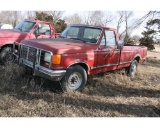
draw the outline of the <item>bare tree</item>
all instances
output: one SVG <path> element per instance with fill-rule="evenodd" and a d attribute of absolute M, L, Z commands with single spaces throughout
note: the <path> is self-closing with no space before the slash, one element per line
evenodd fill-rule
<path fill-rule="evenodd" d="M 84 22 L 85 24 L 94 25 L 106 26 L 110 23 L 112 22 L 113 18 L 113 17 L 110 12 L 104 11 L 106 12 L 102 11 L 85 11 L 83 14 L 82 19 L 84 19 Z"/>
<path fill-rule="evenodd" d="M 62 18 L 64 11 L 47 11 L 47 14 L 51 15 L 53 18 L 53 22 L 55 23 L 60 19 Z"/>
<path fill-rule="evenodd" d="M 103 25 L 106 26 L 113 22 L 114 18 L 114 16 L 110 11 L 106 11 L 102 13 L 104 13 L 103 17 L 104 15 L 104 21 Z"/>
<path fill-rule="evenodd" d="M 119 29 L 120 31 L 121 26 L 124 21 L 124 11 L 118 11 L 117 14 L 118 14 L 117 18 L 118 17 L 117 27 L 117 31 L 120 35 Z"/>
<path fill-rule="evenodd" d="M 90 19 L 90 24 L 97 25 L 103 25 L 103 15 L 104 15 L 102 11 L 94 11 L 90 13 L 92 14 L 91 15 L 89 21 Z"/>
<path fill-rule="evenodd" d="M 87 25 L 91 24 L 90 21 L 91 13 L 93 12 L 89 11 L 85 11 L 84 13 L 83 11 L 83 16 L 81 16 L 83 20 L 84 24 L 89 24 Z"/>
<path fill-rule="evenodd" d="M 131 16 L 133 16 L 133 11 L 118 11 L 117 14 L 118 19 L 117 20 L 117 30 L 119 34 L 120 39 L 124 39 L 125 42 L 128 42 L 130 38 L 130 36 L 133 30 L 137 27 L 134 26 L 137 25 L 137 19 L 135 19 Z M 123 27 L 124 26 L 126 27 Z"/>
<path fill-rule="evenodd" d="M 2 11 L 0 14 L 0 18 L 2 23 L 6 23 L 11 24 L 15 27 L 18 23 L 19 22 L 25 17 L 23 16 L 21 11 Z"/>
<path fill-rule="evenodd" d="M 133 11 L 125 11 L 124 14 L 125 14 L 124 19 L 125 17 L 125 34 L 126 32 L 124 40 L 125 41 L 127 42 L 129 39 L 129 28 L 130 28 L 129 24 L 129 20 L 131 17 L 132 15 L 133 17 Z"/>
<path fill-rule="evenodd" d="M 141 27 L 141 23 L 142 24 L 146 21 L 152 21 L 153 20 L 154 22 L 155 19 L 159 19 L 160 13 L 160 11 L 149 11 L 149 12 L 145 14 L 145 15 L 138 19 L 134 19 L 132 22 L 132 25 L 130 27 L 130 34 L 133 30 L 137 29 L 140 25 Z"/>
<path fill-rule="evenodd" d="M 35 19 L 36 12 L 34 11 L 26 11 L 25 14 L 25 18 L 28 19 L 32 20 Z"/>
<path fill-rule="evenodd" d="M 74 24 L 79 24 L 83 23 L 83 20 L 78 13 L 77 13 L 73 14 L 74 15 L 64 17 L 64 19 L 67 24 L 67 25 Z"/>

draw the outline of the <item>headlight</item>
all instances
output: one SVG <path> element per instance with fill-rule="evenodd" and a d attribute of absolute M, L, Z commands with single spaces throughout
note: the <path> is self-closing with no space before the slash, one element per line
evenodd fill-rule
<path fill-rule="evenodd" d="M 45 62 L 49 62 L 50 64 L 51 58 L 51 54 L 47 52 L 45 52 L 44 59 Z"/>

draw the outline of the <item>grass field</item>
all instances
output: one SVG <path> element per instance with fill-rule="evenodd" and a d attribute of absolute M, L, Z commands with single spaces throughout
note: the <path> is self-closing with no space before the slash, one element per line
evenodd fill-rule
<path fill-rule="evenodd" d="M 32 117 L 36 116 L 45 117 L 160 117 L 160 46 L 156 46 L 156 51 L 149 51 L 146 62 L 138 67 L 138 73 L 135 78 L 131 78 L 125 75 L 123 71 L 101 74 L 95 75 L 90 77 L 88 83 L 83 92 L 69 93 L 62 93 L 59 83 L 54 82 L 54 83 L 46 80 L 44 81 L 38 78 L 34 80 L 33 78 L 24 74 L 22 69 L 21 69 L 15 65 L 7 65 L 6 67 L 0 64 L 0 117 Z"/>

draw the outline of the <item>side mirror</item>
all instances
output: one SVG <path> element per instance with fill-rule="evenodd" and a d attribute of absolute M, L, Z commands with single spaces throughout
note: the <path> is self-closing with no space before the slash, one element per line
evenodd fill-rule
<path fill-rule="evenodd" d="M 34 32 L 35 36 L 39 36 L 40 35 L 39 31 L 39 27 L 38 26 Z"/>
<path fill-rule="evenodd" d="M 37 37 L 39 35 L 39 31 L 36 30 L 34 33 Z"/>
<path fill-rule="evenodd" d="M 119 39 L 117 48 L 119 49 L 123 49 L 124 43 L 124 41 L 120 40 Z"/>

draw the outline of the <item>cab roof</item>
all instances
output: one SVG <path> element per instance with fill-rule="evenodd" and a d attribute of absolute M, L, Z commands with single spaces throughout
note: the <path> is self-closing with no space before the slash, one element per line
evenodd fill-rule
<path fill-rule="evenodd" d="M 92 27 L 99 28 L 106 29 L 117 30 L 115 28 L 107 27 L 94 25 L 81 24 L 72 24 L 69 26 L 79 26 Z"/>

